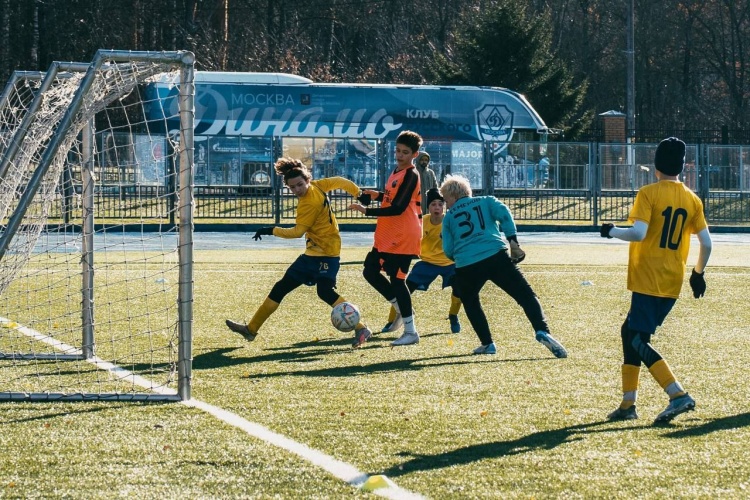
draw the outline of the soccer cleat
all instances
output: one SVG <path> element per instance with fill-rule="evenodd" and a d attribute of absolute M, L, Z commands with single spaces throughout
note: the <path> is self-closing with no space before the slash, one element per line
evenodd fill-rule
<path fill-rule="evenodd" d="M 455 334 L 460 333 L 461 329 L 461 326 L 457 315 L 449 315 L 448 318 L 450 322 L 450 326 L 451 332 Z"/>
<path fill-rule="evenodd" d="M 494 342 L 491 343 L 486 345 L 481 345 L 475 349 L 473 350 L 473 354 L 479 355 L 480 354 L 496 354 L 497 352 L 496 346 Z"/>
<path fill-rule="evenodd" d="M 607 415 L 607 420 L 625 420 L 638 419 L 638 415 L 636 411 L 636 407 L 637 406 L 633 405 L 626 409 L 618 408 L 612 412 Z"/>
<path fill-rule="evenodd" d="M 665 410 L 660 413 L 656 418 L 654 422 L 655 424 L 660 423 L 665 423 L 670 421 L 677 416 L 683 413 L 694 410 L 696 402 L 690 395 L 686 393 L 685 395 L 672 399 Z"/>
<path fill-rule="evenodd" d="M 394 340 L 391 344 L 393 346 L 410 345 L 419 343 L 419 337 L 418 333 L 403 333 L 398 339 Z"/>
<path fill-rule="evenodd" d="M 536 340 L 541 343 L 551 351 L 555 357 L 560 358 L 566 358 L 568 354 L 566 350 L 561 343 L 552 337 L 548 332 L 542 331 L 537 331 L 536 334 Z"/>
<path fill-rule="evenodd" d="M 387 323 L 381 330 L 381 333 L 386 333 L 398 331 L 403 325 L 403 319 L 401 315 L 397 314 L 396 318 L 392 321 Z"/>
<path fill-rule="evenodd" d="M 254 341 L 257 335 L 256 333 L 252 333 L 247 326 L 247 325 L 234 322 L 230 320 L 226 320 L 226 325 L 233 331 L 242 335 L 248 342 Z"/>
<path fill-rule="evenodd" d="M 371 330 L 365 326 L 355 331 L 354 340 L 352 346 L 355 348 L 359 347 L 366 342 L 371 338 L 372 334 Z"/>

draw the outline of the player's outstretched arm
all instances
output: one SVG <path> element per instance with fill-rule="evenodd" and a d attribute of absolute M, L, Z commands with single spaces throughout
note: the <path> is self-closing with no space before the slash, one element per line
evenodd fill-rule
<path fill-rule="evenodd" d="M 252 238 L 256 241 L 262 240 L 262 236 L 268 236 L 273 235 L 274 227 L 272 226 L 265 226 L 267 227 L 262 227 L 256 231 L 255 235 Z"/>
<path fill-rule="evenodd" d="M 607 238 L 616 238 L 625 241 L 641 241 L 645 238 L 648 228 L 648 224 L 642 221 L 636 221 L 631 227 L 623 228 L 618 227 L 611 223 L 605 223 L 600 226 L 600 236 Z"/>

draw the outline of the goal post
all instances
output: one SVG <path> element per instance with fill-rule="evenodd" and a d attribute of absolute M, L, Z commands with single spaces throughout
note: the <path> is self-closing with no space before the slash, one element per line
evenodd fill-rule
<path fill-rule="evenodd" d="M 0 133 L 3 158 L 0 167 L 0 222 L 5 226 L 0 239 L 0 400 L 186 400 L 191 398 L 193 291 L 193 168 L 194 56 L 189 52 L 140 52 L 99 50 L 91 63 L 53 63 L 44 75 L 16 72 L 0 97 Z M 143 85 L 171 74 L 179 93 L 178 106 L 161 123 L 147 120 L 147 107 L 161 105 L 144 98 Z M 179 118 L 180 130 L 170 134 L 165 120 Z"/>

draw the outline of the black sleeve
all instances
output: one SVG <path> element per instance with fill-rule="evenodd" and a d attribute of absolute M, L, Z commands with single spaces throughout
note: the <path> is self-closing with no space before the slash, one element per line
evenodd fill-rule
<path fill-rule="evenodd" d="M 392 203 L 389 207 L 381 208 L 367 208 L 365 215 L 370 216 L 396 216 L 402 214 L 406 209 L 411 201 L 413 192 L 417 189 L 419 179 L 418 175 L 414 169 L 410 168 L 405 173 L 403 181 L 398 190 L 394 198 Z"/>

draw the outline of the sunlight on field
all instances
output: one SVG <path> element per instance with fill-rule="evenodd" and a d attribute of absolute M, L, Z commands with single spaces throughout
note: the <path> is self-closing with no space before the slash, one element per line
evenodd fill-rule
<path fill-rule="evenodd" d="M 750 277 L 746 245 L 716 246 L 707 274 L 708 294 L 696 301 L 687 288 L 653 341 L 698 404 L 696 411 L 679 417 L 669 426 L 655 427 L 650 423 L 668 400 L 646 371 L 642 370 L 638 406 L 641 420 L 609 423 L 604 418 L 620 401 L 620 328 L 630 300 L 626 285 L 627 244 L 595 241 L 570 245 L 527 244 L 523 270 L 540 298 L 553 332 L 567 347 L 571 357 L 559 361 L 537 342 L 520 308 L 505 294 L 488 284 L 481 295 L 499 351 L 496 356 L 471 356 L 479 341 L 461 310 L 462 333 L 451 335 L 447 318 L 450 292 L 435 285 L 428 291 L 413 294 L 420 344 L 401 348 L 389 347 L 396 334 L 378 334 L 361 349 L 351 350 L 349 337 L 330 326 L 328 306 L 318 299 L 313 288 L 301 287 L 287 297 L 252 344 L 226 329 L 225 318 L 247 321 L 300 249 L 196 251 L 193 364 L 193 397 L 228 410 L 373 475 L 383 474 L 403 488 L 431 498 L 568 497 L 654 498 L 673 497 L 744 497 L 748 487 L 746 445 L 750 438 L 750 413 L 743 374 L 750 361 L 746 340 L 750 315 L 745 291 Z M 13 403 L 3 405 L 1 446 L 19 458 L 2 463 L 0 495 L 15 497 L 65 495 L 98 499 L 116 483 L 116 495 L 144 497 L 358 497 L 360 492 L 302 460 L 182 405 Z M 375 330 L 385 323 L 388 305 L 360 276 L 367 246 L 343 251 L 337 291 L 361 307 L 365 321 Z M 96 475 L 87 474 L 90 463 L 98 463 Z M 0 374 L 8 373 L 8 366 L 0 364 Z"/>

